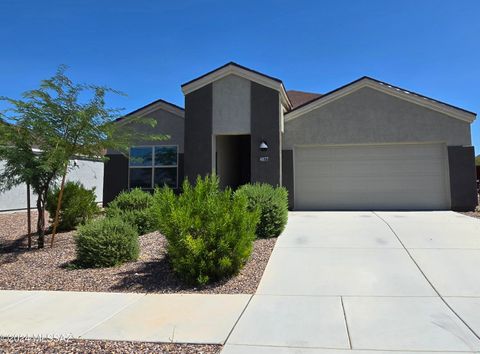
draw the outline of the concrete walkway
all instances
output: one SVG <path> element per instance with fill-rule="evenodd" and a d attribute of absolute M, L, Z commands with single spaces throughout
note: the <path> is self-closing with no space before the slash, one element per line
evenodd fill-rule
<path fill-rule="evenodd" d="M 278 241 L 258 289 L 227 341 L 223 354 L 250 353 L 266 354 L 275 353 L 333 353 L 440 352 L 480 352 L 480 221 L 452 212 L 292 212 L 286 229 Z"/>
<path fill-rule="evenodd" d="M 70 292 L 40 291 L 0 291 L 0 336 L 58 338 L 74 338 L 189 343 L 223 344 L 240 315 L 251 297 L 250 295 L 180 295 Z"/>

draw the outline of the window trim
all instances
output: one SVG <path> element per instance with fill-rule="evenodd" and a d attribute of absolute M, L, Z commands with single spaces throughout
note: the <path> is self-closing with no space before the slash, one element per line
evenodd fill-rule
<path fill-rule="evenodd" d="M 155 175 L 155 168 L 176 168 L 176 174 L 175 185 L 172 189 L 178 189 L 179 167 L 179 144 L 168 144 L 163 145 L 137 145 L 129 147 L 128 168 L 128 189 L 131 190 L 130 169 L 151 169 L 151 188 L 141 188 L 144 189 L 151 190 L 155 189 L 155 185 L 154 181 Z M 176 165 L 169 165 L 155 166 L 155 147 L 176 147 Z M 150 148 L 152 156 L 152 164 L 149 166 L 130 166 L 130 157 L 132 148 Z"/>

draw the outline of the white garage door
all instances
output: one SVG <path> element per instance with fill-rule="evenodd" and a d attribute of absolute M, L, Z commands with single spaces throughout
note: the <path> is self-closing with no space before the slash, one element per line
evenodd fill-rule
<path fill-rule="evenodd" d="M 311 147 L 295 147 L 294 163 L 295 167 L 295 188 L 294 192 L 295 210 L 407 210 L 430 209 L 450 209 L 450 204 L 447 165 L 446 148 L 445 144 L 396 144 L 392 145 L 321 146 Z"/>

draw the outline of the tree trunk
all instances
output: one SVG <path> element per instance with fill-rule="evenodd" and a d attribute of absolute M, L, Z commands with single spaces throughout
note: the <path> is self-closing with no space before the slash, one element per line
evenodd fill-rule
<path fill-rule="evenodd" d="M 68 164 L 66 164 L 64 172 L 62 178 L 59 194 L 58 198 L 56 211 L 54 221 L 51 239 L 51 242 L 50 247 L 53 247 L 57 228 L 58 227 L 59 217 L 60 210 L 63 196 L 65 181 L 67 173 L 68 168 Z"/>
<path fill-rule="evenodd" d="M 30 185 L 31 184 L 27 183 L 27 219 L 28 227 L 27 225 L 28 241 L 28 248 L 30 251 L 32 244 L 31 225 L 31 210 L 30 191 Z"/>
<path fill-rule="evenodd" d="M 42 199 L 42 195 L 39 195 L 37 199 L 37 210 L 38 214 L 37 223 L 38 245 L 38 249 L 44 248 L 45 234 L 45 217 L 44 213 L 45 209 L 44 203 Z"/>

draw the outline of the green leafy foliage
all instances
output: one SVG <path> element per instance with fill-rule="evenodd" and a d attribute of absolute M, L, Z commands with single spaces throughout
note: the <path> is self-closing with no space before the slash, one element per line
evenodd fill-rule
<path fill-rule="evenodd" d="M 135 227 L 140 235 L 151 232 L 157 229 L 158 221 L 152 209 L 153 203 L 153 196 L 149 193 L 144 191 L 139 188 L 135 188 L 130 191 L 126 191 L 119 194 L 108 206 L 106 213 L 107 217 L 118 217 Z"/>
<path fill-rule="evenodd" d="M 119 265 L 125 262 L 132 261 L 138 259 L 140 246 L 139 248 L 138 234 L 135 228 L 119 218 L 115 217 L 111 218 L 96 219 L 88 222 L 84 225 L 79 226 L 78 230 L 78 234 L 75 239 L 76 243 L 77 258 L 76 264 L 81 267 L 93 268 L 102 267 L 107 267 Z"/>
<path fill-rule="evenodd" d="M 279 187 L 275 188 L 268 184 L 248 184 L 241 187 L 235 192 L 235 196 L 243 196 L 247 199 L 249 211 L 258 209 L 260 212 L 260 221 L 257 226 L 256 231 L 256 235 L 260 238 L 275 237 L 279 236 L 284 229 L 288 218 L 288 191 L 283 187 Z"/>
<path fill-rule="evenodd" d="M 86 222 L 100 212 L 100 210 L 96 202 L 95 188 L 90 190 L 85 188 L 81 183 L 68 181 L 70 182 L 65 183 L 62 203 L 59 215 L 59 220 L 58 229 L 64 231 L 73 229 L 78 225 Z M 46 208 L 52 218 L 55 214 L 60 190 L 61 189 L 57 187 L 48 193 L 46 205 Z"/>
<path fill-rule="evenodd" d="M 208 176 L 203 179 L 198 177 L 193 187 L 187 180 L 183 184 L 183 193 L 177 196 L 172 189 L 166 187 L 156 190 L 154 195 L 155 201 L 156 214 L 159 220 L 160 231 L 168 239 L 168 254 L 174 270 L 185 281 L 192 284 L 203 285 L 237 273 L 243 266 L 250 256 L 255 235 L 255 229 L 259 217 L 257 212 L 247 211 L 247 199 L 242 196 L 234 198 L 231 189 L 220 191 L 218 178 L 214 176 Z"/>
<path fill-rule="evenodd" d="M 44 214 L 48 191 L 58 177 L 65 177 L 71 167 L 69 161 L 76 155 L 93 158 L 104 158 L 105 149 L 111 149 L 126 154 L 133 141 L 155 141 L 164 140 L 167 136 L 159 134 L 151 134 L 152 130 L 147 128 L 156 126 L 156 119 L 131 115 L 121 120 L 121 110 L 109 107 L 106 102 L 109 95 L 122 93 L 104 86 L 74 83 L 65 73 L 67 68 L 61 65 L 54 76 L 41 82 L 38 88 L 23 93 L 20 99 L 0 97 L 0 101 L 6 105 L 6 109 L 0 112 L 0 159 L 5 162 L 5 169 L 0 174 L 0 191 L 8 190 L 19 184 L 28 183 L 37 197 L 37 219 L 38 247 L 43 248 L 45 225 Z M 134 129 L 145 124 L 147 129 Z"/>

